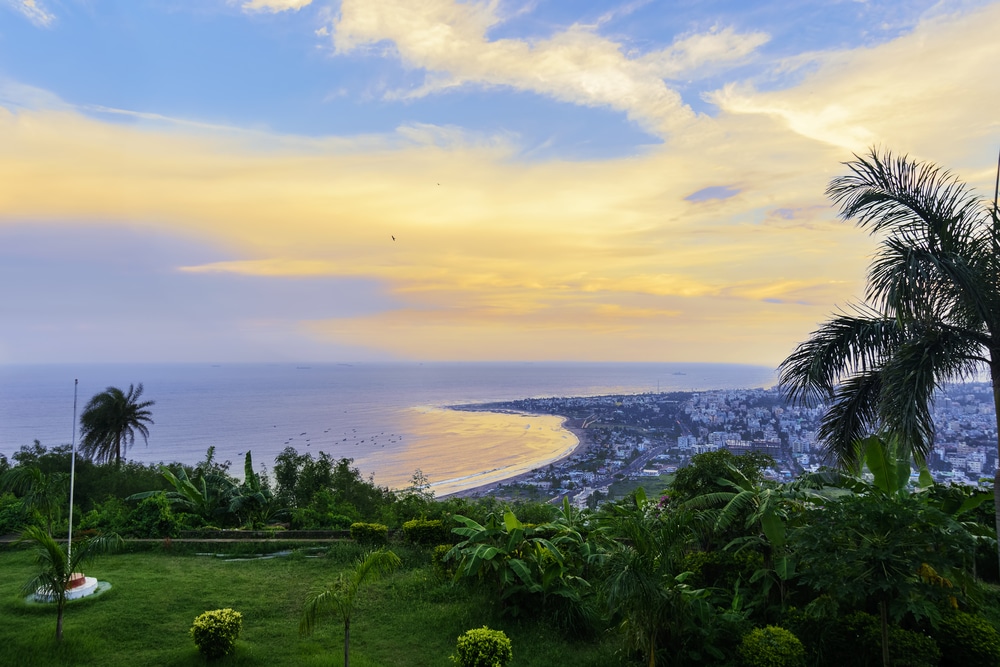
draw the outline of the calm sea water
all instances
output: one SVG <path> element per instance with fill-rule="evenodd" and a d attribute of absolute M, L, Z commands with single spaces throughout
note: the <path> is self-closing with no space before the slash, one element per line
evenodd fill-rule
<path fill-rule="evenodd" d="M 0 452 L 9 455 L 38 438 L 46 446 L 68 444 L 73 436 L 73 380 L 79 379 L 78 413 L 92 396 L 108 387 L 144 383 L 143 399 L 155 401 L 148 445 L 138 440 L 127 456 L 138 461 L 197 463 L 214 444 L 218 459 L 234 461 L 234 470 L 240 472 L 243 454 L 251 449 L 256 466 L 269 466 L 286 445 L 316 456 L 321 450 L 336 457 L 351 457 L 362 473 L 391 488 L 402 488 L 420 467 L 439 495 L 512 476 L 559 458 L 578 443 L 556 417 L 453 411 L 444 406 L 532 397 L 575 396 L 662 391 L 766 387 L 775 383 L 773 368 L 722 364 L 412 363 L 366 364 L 267 364 L 74 365 L 0 366 Z"/>

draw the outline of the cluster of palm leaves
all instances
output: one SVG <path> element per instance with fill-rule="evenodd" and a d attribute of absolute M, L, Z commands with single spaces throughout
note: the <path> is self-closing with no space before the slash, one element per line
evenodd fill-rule
<path fill-rule="evenodd" d="M 109 463 L 113 461 L 118 466 L 129 445 L 134 444 L 136 434 L 141 435 L 148 444 L 149 431 L 147 424 L 153 423 L 149 408 L 155 401 L 140 401 L 144 386 L 140 383 L 136 386 L 130 385 L 127 392 L 115 387 L 109 387 L 104 391 L 94 396 L 85 407 L 81 417 L 81 453 L 98 463 Z"/>
<path fill-rule="evenodd" d="M 803 402 L 818 401 L 829 404 L 819 434 L 832 458 L 851 467 L 860 457 L 859 443 L 872 434 L 901 447 L 920 463 L 934 447 L 934 430 L 929 407 L 935 390 L 943 383 L 988 375 L 993 383 L 996 413 L 1000 421 L 1000 219 L 996 191 L 992 202 L 983 199 L 953 175 L 935 165 L 874 151 L 847 164 L 850 174 L 832 180 L 827 192 L 844 217 L 879 237 L 879 246 L 869 270 L 865 300 L 826 321 L 782 363 L 780 381 L 792 398 Z M 1000 469 L 999 465 L 993 491 L 1000 502 Z M 995 526 L 1000 532 L 1000 503 L 996 502 Z M 996 186 L 1000 191 L 1000 166 Z"/>

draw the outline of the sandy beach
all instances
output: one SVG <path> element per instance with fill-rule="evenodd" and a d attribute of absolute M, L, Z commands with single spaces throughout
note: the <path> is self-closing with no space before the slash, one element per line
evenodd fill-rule
<path fill-rule="evenodd" d="M 496 490 L 498 486 L 511 484 L 525 481 L 541 468 L 562 461 L 571 456 L 587 452 L 592 445 L 588 432 L 582 427 L 583 420 L 563 417 L 562 428 L 575 436 L 578 442 L 574 448 L 559 458 L 520 474 L 485 484 L 441 495 L 437 498 L 460 497 L 473 498 L 487 495 Z M 531 414 L 541 414 L 539 413 L 527 413 Z"/>

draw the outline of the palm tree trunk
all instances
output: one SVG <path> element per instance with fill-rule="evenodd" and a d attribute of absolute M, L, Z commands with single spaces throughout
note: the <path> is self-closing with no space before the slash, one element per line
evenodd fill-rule
<path fill-rule="evenodd" d="M 655 667 L 655 630 L 650 634 L 649 641 L 649 656 L 648 667 Z"/>
<path fill-rule="evenodd" d="M 65 605 L 64 600 L 57 600 L 57 616 L 56 637 L 57 641 L 61 641 L 63 637 L 63 623 L 64 607 Z"/>
<path fill-rule="evenodd" d="M 350 623 L 350 619 L 346 617 L 344 624 L 344 631 L 345 635 L 344 640 L 344 666 L 349 667 L 349 643 Z"/>

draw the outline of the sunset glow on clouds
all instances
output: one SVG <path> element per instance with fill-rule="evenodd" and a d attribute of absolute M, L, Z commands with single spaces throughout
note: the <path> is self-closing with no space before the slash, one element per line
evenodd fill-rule
<path fill-rule="evenodd" d="M 911 3 L 906 15 L 892 2 L 764 4 L 709 2 L 681 12 L 671 3 L 456 2 L 452 0 L 245 1 L 208 3 L 178 3 L 164 16 L 151 9 L 11 2 L 0 6 L 0 208 L 0 362 L 90 360 L 337 360 L 370 359 L 720 361 L 775 365 L 828 314 L 860 296 L 874 241 L 836 218 L 822 192 L 852 153 L 877 145 L 943 164 L 988 193 L 1000 146 L 998 2 Z"/>

